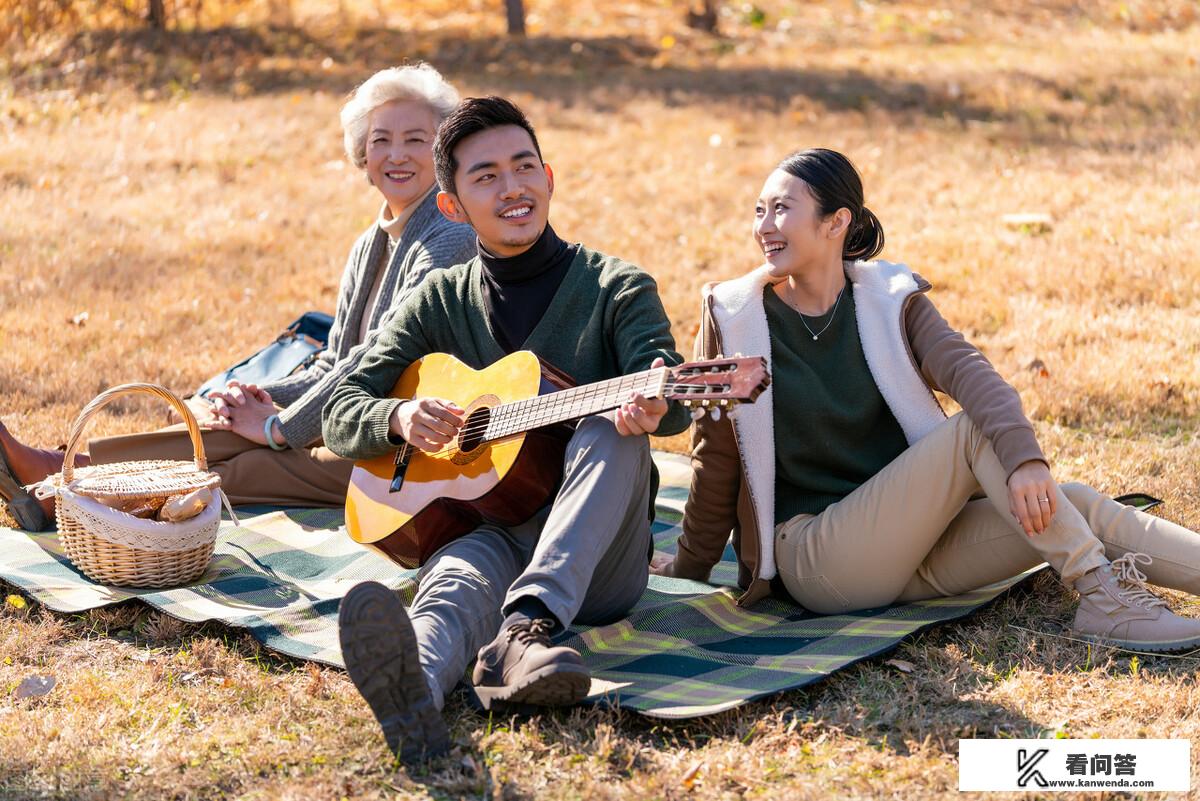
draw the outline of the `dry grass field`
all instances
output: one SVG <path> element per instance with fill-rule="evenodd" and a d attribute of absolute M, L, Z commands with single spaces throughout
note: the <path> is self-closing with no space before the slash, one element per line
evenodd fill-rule
<path fill-rule="evenodd" d="M 528 109 L 558 181 L 552 219 L 559 233 L 637 262 L 656 274 L 679 341 L 691 342 L 702 282 L 738 275 L 759 263 L 748 233 L 758 187 L 775 162 L 792 149 L 821 144 L 847 152 L 864 173 L 868 201 L 888 231 L 885 258 L 907 262 L 935 284 L 934 301 L 1020 390 L 1059 480 L 1081 480 L 1113 493 L 1137 488 L 1166 499 L 1165 516 L 1200 528 L 1200 181 L 1200 5 L 1194 0 L 1044 0 L 729 1 L 721 38 L 682 27 L 682 1 L 529 0 L 531 38 L 504 41 L 499 2 L 344 6 L 339 16 L 298 4 L 300 27 L 271 27 L 254 18 L 199 19 L 159 37 L 125 28 L 94 28 L 8 41 L 0 73 L 0 418 L 23 439 L 60 444 L 76 412 L 105 386 L 151 378 L 183 392 L 267 339 L 303 309 L 330 308 L 347 249 L 377 211 L 374 192 L 342 157 L 337 112 L 344 93 L 379 66 L 427 58 L 467 93 L 507 93 Z M 1200 659 L 1139 657 L 1066 640 L 1073 596 L 1045 575 L 960 625 L 940 627 L 895 654 L 916 666 L 910 674 L 871 660 L 815 686 L 707 719 L 672 724 L 587 708 L 526 718 L 483 718 L 452 701 L 455 754 L 414 772 L 393 766 L 368 711 L 342 673 L 277 658 L 234 629 L 184 625 L 134 604 L 69 617 L 44 611 L 5 586 L 0 630 L 0 799 L 608 798 L 613 799 L 956 798 L 959 736 L 1185 737 L 1200 745 Z M 96 434 L 155 428 L 163 410 L 124 401 L 96 425 Z M 44 699 L 12 700 L 12 688 L 31 673 L 57 675 L 58 687 Z M 1049 214 L 1049 229 L 1006 227 L 1006 213 Z M 1193 749 L 1193 797 L 1200 797 L 1200 749 Z"/>

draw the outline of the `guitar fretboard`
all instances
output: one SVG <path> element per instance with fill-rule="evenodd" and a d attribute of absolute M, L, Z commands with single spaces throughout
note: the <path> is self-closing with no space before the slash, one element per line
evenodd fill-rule
<path fill-rule="evenodd" d="M 492 410 L 483 440 L 495 440 L 537 428 L 580 418 L 617 408 L 629 400 L 632 393 L 639 392 L 646 397 L 663 397 L 669 373 L 668 368 L 662 367 L 621 377 L 496 406 Z"/>

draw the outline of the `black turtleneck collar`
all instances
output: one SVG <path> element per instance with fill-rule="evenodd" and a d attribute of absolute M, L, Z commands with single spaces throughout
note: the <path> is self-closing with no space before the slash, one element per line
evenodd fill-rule
<path fill-rule="evenodd" d="M 578 248 L 561 240 L 548 223 L 542 233 L 529 249 L 513 257 L 503 258 L 489 254 L 480 243 L 478 251 L 482 267 L 482 288 L 485 307 L 498 343 L 507 354 L 522 347 L 544 315 L 570 267 Z"/>
<path fill-rule="evenodd" d="M 498 257 L 488 252 L 481 242 L 477 242 L 477 249 L 484 269 L 489 279 L 500 284 L 518 284 L 534 279 L 555 267 L 571 247 L 556 235 L 548 221 L 540 236 L 526 251 L 511 257 Z"/>

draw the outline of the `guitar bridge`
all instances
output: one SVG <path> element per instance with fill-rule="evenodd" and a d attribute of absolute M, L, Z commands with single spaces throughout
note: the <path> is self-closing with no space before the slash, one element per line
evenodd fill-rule
<path fill-rule="evenodd" d="M 405 475 L 410 462 L 410 449 L 406 447 L 398 450 L 394 461 L 395 467 L 395 471 L 389 487 L 389 492 L 399 492 L 403 484 Z"/>

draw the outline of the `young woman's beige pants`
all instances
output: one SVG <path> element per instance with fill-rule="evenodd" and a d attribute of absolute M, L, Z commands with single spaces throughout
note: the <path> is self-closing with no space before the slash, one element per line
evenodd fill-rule
<path fill-rule="evenodd" d="M 1078 483 L 1060 486 L 1055 517 L 1044 533 L 1027 536 L 1009 510 L 1007 476 L 989 441 L 965 414 L 957 414 L 922 439 L 850 495 L 816 515 L 800 515 L 776 526 L 775 549 L 780 578 L 795 601 L 816 612 L 829 614 L 963 593 L 1013 576 L 1044 561 L 1049 563 L 1069 587 L 1087 571 L 1131 551 L 1147 553 L 1154 561 L 1144 569 L 1151 583 L 1200 595 L 1200 535 L 1168 521 L 1132 509 Z M 981 489 L 986 497 L 972 500 Z"/>

